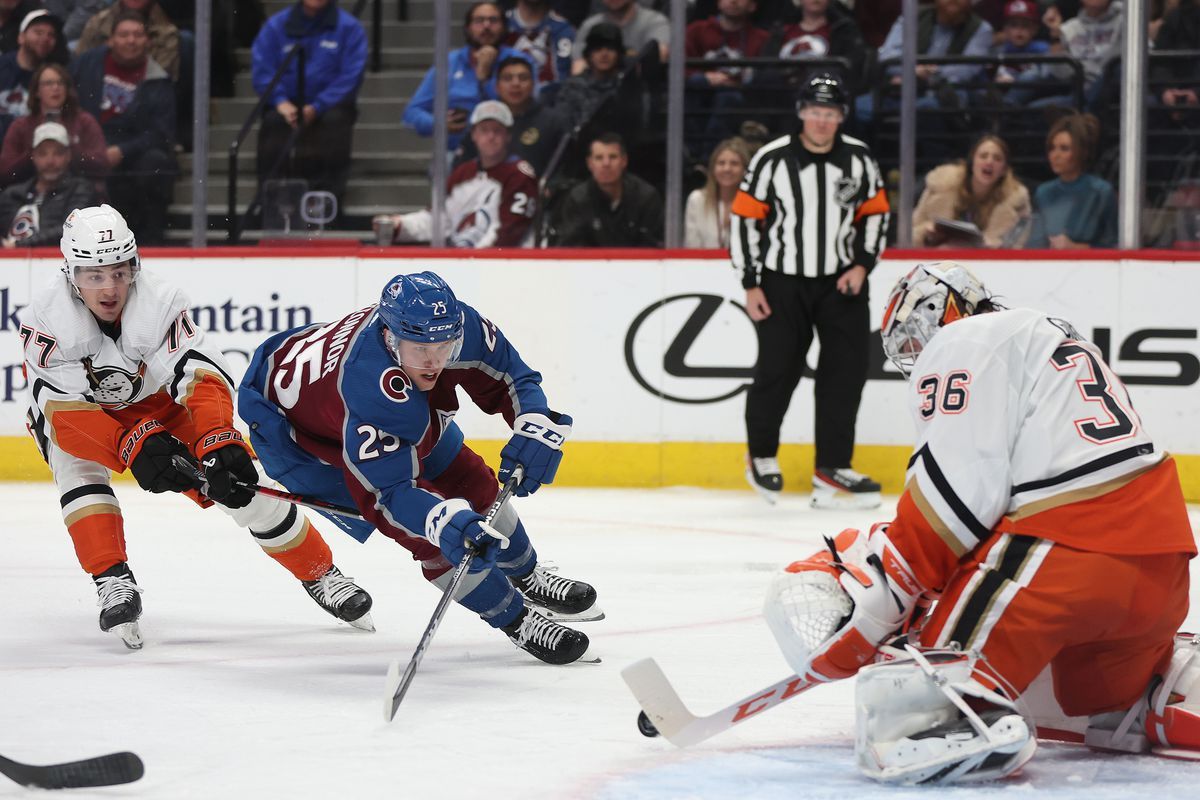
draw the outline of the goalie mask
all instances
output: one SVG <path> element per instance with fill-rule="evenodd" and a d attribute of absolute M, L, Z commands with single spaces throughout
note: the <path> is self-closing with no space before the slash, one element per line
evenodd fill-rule
<path fill-rule="evenodd" d="M 60 248 L 65 260 L 62 270 L 77 292 L 82 288 L 104 288 L 111 285 L 132 285 L 141 267 L 135 237 L 122 215 L 110 205 L 103 205 L 73 210 L 64 222 Z"/>
<path fill-rule="evenodd" d="M 456 360 L 461 349 L 464 327 L 464 314 L 456 297 L 446 282 L 432 271 L 407 275 L 398 275 L 389 281 L 382 292 L 378 308 L 379 316 L 385 327 L 388 347 L 400 365 L 405 366 L 400 350 L 402 342 L 414 343 L 420 351 L 433 359 L 439 368 Z"/>
<path fill-rule="evenodd" d="M 954 262 L 935 262 L 917 266 L 898 282 L 889 296 L 881 325 L 881 336 L 885 353 L 904 375 L 909 375 L 918 357 L 933 336 L 945 325 L 981 311 L 981 306 L 991 307 L 985 287 L 966 267 Z"/>

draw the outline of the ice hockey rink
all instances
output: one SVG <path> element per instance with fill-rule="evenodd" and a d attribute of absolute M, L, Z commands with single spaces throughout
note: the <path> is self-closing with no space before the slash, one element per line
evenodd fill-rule
<path fill-rule="evenodd" d="M 823 534 L 889 517 L 893 501 L 877 512 L 816 512 L 797 494 L 770 508 L 749 491 L 548 489 L 516 502 L 542 559 L 596 586 L 608 619 L 583 625 L 602 664 L 553 667 L 535 661 L 461 607 L 452 607 L 393 723 L 383 722 L 384 678 L 389 660 L 407 661 L 439 597 L 399 546 L 378 535 L 362 546 L 324 523 L 338 565 L 374 595 L 374 635 L 334 622 L 226 516 L 175 496 L 146 495 L 127 482 L 116 487 L 124 508 L 131 566 L 144 590 L 143 651 L 128 652 L 116 637 L 98 631 L 93 583 L 78 569 L 50 483 L 0 484 L 6 558 L 0 563 L 0 595 L 7 620 L 0 636 L 0 755 L 31 764 L 60 762 L 129 749 L 144 759 L 147 775 L 134 785 L 62 793 L 75 798 L 602 798 L 858 798 L 962 797 L 1195 798 L 1200 764 L 1146 757 L 1102 756 L 1069 745 L 1045 745 L 1019 776 L 1000 784 L 938 790 L 874 786 L 853 768 L 852 684 L 821 686 L 688 751 L 638 735 L 635 724 L 638 707 L 619 676 L 622 667 L 645 656 L 655 656 L 693 712 L 707 714 L 790 674 L 760 614 L 762 596 L 773 569 L 815 550 Z M 31 792 L 0 777 L 0 798 L 28 796 Z M 1200 612 L 1191 611 L 1189 629 L 1200 629 Z M 1200 529 L 1200 509 L 1192 508 L 1193 527 Z"/>

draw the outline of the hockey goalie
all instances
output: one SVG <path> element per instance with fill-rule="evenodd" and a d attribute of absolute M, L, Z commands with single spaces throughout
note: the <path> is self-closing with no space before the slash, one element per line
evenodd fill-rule
<path fill-rule="evenodd" d="M 949 261 L 915 267 L 890 293 L 881 327 L 885 353 L 906 375 L 918 440 L 894 520 L 863 533 L 850 529 L 827 542 L 828 549 L 791 565 L 771 584 L 766 605 L 767 619 L 789 663 L 802 677 L 830 681 L 856 676 L 856 759 L 865 775 L 889 783 L 943 783 L 996 779 L 1013 773 L 1034 755 L 1039 725 L 1073 718 L 1083 744 L 1107 750 L 1200 757 L 1200 637 L 1176 634 L 1188 610 L 1188 562 L 1197 552 L 1174 462 L 1146 433 L 1124 386 L 1096 349 L 1065 322 L 1031 310 L 1001 308 L 967 268 Z"/>

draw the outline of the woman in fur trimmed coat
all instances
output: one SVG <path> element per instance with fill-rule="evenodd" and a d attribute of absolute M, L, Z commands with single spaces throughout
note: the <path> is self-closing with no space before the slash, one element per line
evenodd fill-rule
<path fill-rule="evenodd" d="M 1009 154 L 1007 144 L 998 136 L 986 134 L 972 146 L 967 160 L 939 166 L 927 173 L 924 190 L 913 215 L 913 246 L 918 247 L 934 247 L 945 246 L 1022 247 L 1028 237 L 1031 205 L 1028 189 L 1015 178 L 1009 165 Z M 968 244 L 935 223 L 939 219 L 973 223 L 982 233 L 983 243 Z"/>

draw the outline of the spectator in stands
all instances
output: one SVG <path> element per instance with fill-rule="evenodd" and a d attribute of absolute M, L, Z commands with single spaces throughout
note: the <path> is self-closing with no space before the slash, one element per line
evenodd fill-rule
<path fill-rule="evenodd" d="M 561 140 L 570 133 L 568 123 L 563 113 L 536 100 L 533 95 L 534 84 L 533 69 L 528 60 L 519 56 L 510 56 L 500 62 L 497 68 L 496 90 L 500 100 L 508 107 L 513 117 L 511 151 L 515 156 L 528 162 L 537 176 L 541 177 Z M 464 140 L 455 162 L 456 166 L 477 156 L 473 140 L 469 137 Z"/>
<path fill-rule="evenodd" d="M 695 157 L 703 159 L 712 147 L 735 131 L 743 120 L 742 109 L 747 105 L 743 87 L 755 73 L 751 70 L 736 66 L 717 66 L 707 69 L 691 68 L 687 71 L 686 130 L 689 149 Z M 751 16 L 756 6 L 755 0 L 719 0 L 717 15 L 688 24 L 685 37 L 685 54 L 688 59 L 735 59 L 761 56 L 770 34 L 751 24 Z"/>
<path fill-rule="evenodd" d="M 1028 236 L 1031 211 L 1029 192 L 1012 174 L 1007 144 L 998 136 L 987 134 L 977 140 L 970 150 L 967 160 L 939 166 L 929 172 L 925 179 L 925 187 L 913 215 L 913 245 L 919 247 L 1021 247 Z M 964 229 L 947 223 L 969 223 L 977 232 L 967 233 Z"/>
<path fill-rule="evenodd" d="M 575 187 L 567 194 L 559 210 L 555 242 L 558 246 L 575 247 L 662 247 L 664 217 L 662 198 L 650 184 L 627 171 L 628 156 L 623 139 L 615 132 L 599 135 L 590 145 L 586 166 L 592 177 Z"/>
<path fill-rule="evenodd" d="M 448 232 L 447 241 L 450 246 L 466 248 L 512 247 L 528 246 L 531 242 L 531 224 L 536 212 L 537 182 L 532 166 L 509 152 L 513 117 L 507 106 L 500 101 L 488 100 L 475 105 L 470 120 L 470 135 L 478 156 L 454 169 L 448 180 L 443 216 Z M 393 226 L 392 242 L 429 242 L 432 234 L 432 216 L 428 209 L 411 213 L 377 217 L 374 222 L 377 237 L 386 226 Z"/>
<path fill-rule="evenodd" d="M 849 68 L 844 70 L 824 65 L 819 70 L 838 75 L 850 91 L 857 93 L 863 86 L 863 75 L 866 47 L 861 33 L 852 16 L 835 0 L 793 0 L 799 12 L 799 18 L 782 28 L 781 43 L 778 54 L 781 58 L 796 59 L 838 57 L 847 59 L 850 63 Z M 806 74 L 793 81 L 792 95 L 808 80 Z"/>
<path fill-rule="evenodd" d="M 62 36 L 67 45 L 69 50 L 73 50 L 76 43 L 80 37 L 86 24 L 91 18 L 111 5 L 112 0 L 44 0 L 43 6 L 62 21 Z"/>
<path fill-rule="evenodd" d="M 1035 0 L 1009 0 L 1004 9 L 1003 41 L 996 49 L 997 54 L 1005 56 L 1046 55 L 1051 51 L 1049 42 L 1035 38 L 1040 26 L 1041 13 Z M 1014 62 L 1001 65 L 995 72 L 994 81 L 999 84 L 1031 84 L 1044 83 L 1054 77 L 1050 65 Z M 1037 94 L 1045 92 L 1045 87 L 1016 85 L 1009 87 L 1002 96 L 1003 103 L 1016 106 L 1024 105 L 1033 99 Z"/>
<path fill-rule="evenodd" d="M 609 22 L 620 29 L 626 50 L 624 55 L 637 60 L 651 42 L 656 43 L 659 59 L 663 64 L 667 61 L 670 28 L 668 19 L 658 12 L 640 5 L 632 0 L 603 0 L 604 11 L 587 18 L 580 27 L 573 50 L 573 74 L 579 74 L 588 67 L 584 53 L 588 33 L 597 25 Z"/>
<path fill-rule="evenodd" d="M 34 131 L 32 157 L 36 175 L 27 181 L 10 186 L 0 194 L 0 230 L 4 236 L 0 243 L 5 248 L 57 245 L 62 235 L 63 222 L 74 209 L 94 205 L 97 201 L 92 181 L 74 176 L 70 172 L 72 157 L 68 130 L 58 122 L 44 122 Z"/>
<path fill-rule="evenodd" d="M 550 8 L 549 0 L 517 0 L 515 7 L 506 12 L 507 30 L 504 43 L 525 54 L 534 66 L 538 92 L 566 80 L 571 74 L 571 56 L 576 33 L 574 27 Z"/>
<path fill-rule="evenodd" d="M 564 83 L 555 100 L 555 108 L 561 111 L 573 129 L 599 116 L 597 112 L 607 103 L 613 104 L 606 110 L 602 124 L 626 137 L 636 136 L 638 127 L 643 123 L 640 89 L 636 84 L 632 70 L 624 71 L 626 52 L 620 27 L 610 23 L 601 23 L 588 30 L 584 51 L 587 68 Z"/>
<path fill-rule="evenodd" d="M 449 73 L 447 127 L 448 134 L 447 151 L 452 153 L 459 145 L 467 127 L 470 112 L 482 99 L 496 99 L 495 83 L 497 63 L 520 52 L 501 43 L 506 34 L 505 19 L 499 5 L 494 2 L 477 2 L 468 7 L 464 22 L 464 33 L 466 45 L 449 53 L 448 61 Z M 431 67 L 405 109 L 402 121 L 422 136 L 432 136 L 434 128 L 433 112 L 435 68 Z"/>
<path fill-rule="evenodd" d="M 108 45 L 89 50 L 75 60 L 72 67 L 81 107 L 99 121 L 107 142 L 106 155 L 110 173 L 107 183 L 107 192 L 111 202 L 126 218 L 142 243 L 162 243 L 176 170 L 173 146 L 175 107 L 174 90 L 168 74 L 149 54 L 149 39 L 144 18 L 139 14 L 124 12 L 116 17 Z"/>
<path fill-rule="evenodd" d="M 685 246 L 691 248 L 715 249 L 728 250 L 732 203 L 749 164 L 751 156 L 747 145 L 742 139 L 735 137 L 719 143 L 714 149 L 710 158 L 705 186 L 691 192 L 687 198 L 685 218 Z"/>
<path fill-rule="evenodd" d="M 934 6 L 919 12 L 917 27 L 917 54 L 929 56 L 985 56 L 989 54 L 993 33 L 991 26 L 971 11 L 970 0 L 935 0 Z M 955 108 L 965 105 L 966 97 L 961 87 L 981 83 L 984 69 L 978 65 L 946 65 L 918 64 L 916 71 L 918 83 L 917 109 Z M 897 18 L 878 54 L 880 61 L 897 58 L 901 56 L 903 19 Z M 873 97 L 868 93 L 858 96 L 856 103 L 856 115 L 859 125 L 869 124 L 874 116 Z M 887 68 L 888 81 L 896 86 L 900 83 L 899 65 Z M 889 98 L 889 108 L 895 107 L 899 100 Z"/>
<path fill-rule="evenodd" d="M 1153 65 L 1150 82 L 1162 87 L 1158 95 L 1164 107 L 1189 107 L 1193 109 L 1200 105 L 1200 59 L 1174 59 Z M 1200 2 L 1196 0 L 1182 0 L 1177 7 L 1166 14 L 1158 34 L 1154 41 L 1154 49 L 1158 51 L 1200 50 Z"/>
<path fill-rule="evenodd" d="M 305 52 L 304 98 L 299 95 L 298 66 L 294 60 L 269 97 L 269 106 L 262 119 L 258 142 L 257 171 L 259 182 L 269 179 L 273 167 L 281 157 L 295 128 L 302 129 L 283 176 L 307 179 L 310 189 L 329 191 L 337 198 L 340 213 L 350 167 L 352 132 L 357 116 L 357 95 L 366 66 L 367 41 L 364 29 L 354 16 L 337 6 L 336 0 L 302 0 L 269 18 L 254 40 L 252 73 L 255 90 L 261 97 L 290 51 L 299 45 Z"/>
<path fill-rule="evenodd" d="M 34 176 L 32 155 L 35 129 L 45 122 L 60 122 L 68 132 L 72 157 L 71 168 L 74 173 L 91 179 L 100 185 L 109 171 L 104 134 L 96 118 L 80 108 L 79 97 L 67 68 L 61 64 L 47 63 L 34 72 L 30 85 L 29 114 L 16 120 L 5 134 L 0 152 L 0 187 L 6 187 Z"/>
<path fill-rule="evenodd" d="M 29 113 L 30 82 L 34 72 L 51 58 L 57 42 L 61 25 L 58 19 L 45 10 L 38 9 L 29 13 L 21 23 L 18 38 L 18 48 L 14 51 L 0 55 L 0 134 L 16 119 Z"/>
<path fill-rule="evenodd" d="M 180 35 L 178 29 L 157 4 L 156 0 L 117 0 L 114 4 L 92 17 L 85 26 L 76 45 L 75 53 L 79 55 L 104 44 L 111 38 L 116 18 L 123 13 L 135 13 L 144 20 L 149 41 L 149 54 L 168 74 L 173 82 L 178 79 L 180 71 Z"/>
<path fill-rule="evenodd" d="M 16 50 L 18 46 L 19 29 L 22 22 L 29 13 L 39 8 L 42 4 L 36 0 L 0 0 L 0 53 L 6 53 Z"/>
<path fill-rule="evenodd" d="M 1110 184 L 1098 176 L 1086 172 L 1094 157 L 1099 138 L 1099 121 L 1090 114 L 1073 114 L 1059 119 L 1050 128 L 1046 142 L 1049 165 L 1056 178 L 1038 186 L 1034 194 L 1035 218 L 1028 245 L 1033 248 L 1076 249 L 1115 247 L 1117 239 L 1117 210 L 1115 192 Z"/>
<path fill-rule="evenodd" d="M 1063 53 L 1077 59 L 1083 67 L 1084 73 L 1086 106 L 1093 108 L 1102 87 L 1101 78 L 1109 62 L 1121 55 L 1125 22 L 1121 0 L 1081 0 L 1079 14 L 1061 23 L 1060 39 Z M 1064 65 L 1055 69 L 1055 74 L 1063 78 L 1069 78 L 1071 74 L 1068 66 Z"/>

